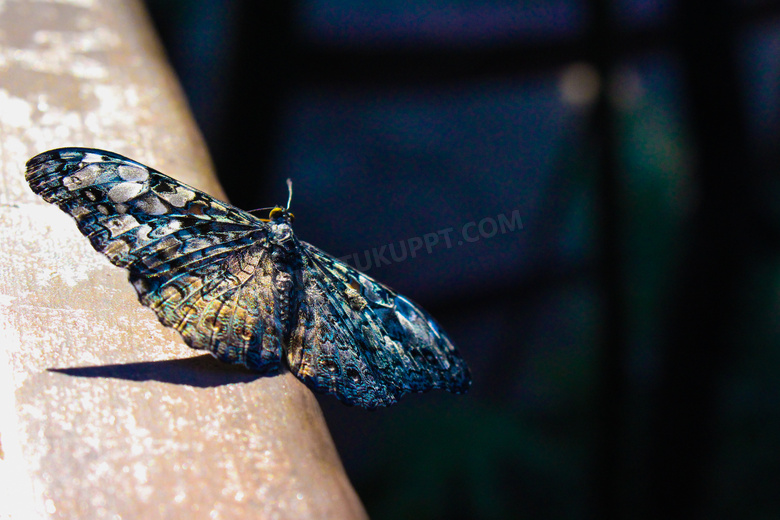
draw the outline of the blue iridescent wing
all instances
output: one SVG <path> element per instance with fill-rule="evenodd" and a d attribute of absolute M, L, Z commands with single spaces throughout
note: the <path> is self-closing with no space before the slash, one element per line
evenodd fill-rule
<path fill-rule="evenodd" d="M 471 383 L 468 367 L 446 335 L 426 312 L 385 286 L 305 242 L 300 242 L 303 261 L 301 299 L 297 327 L 293 330 L 286 352 L 288 367 L 314 391 L 335 395 L 343 402 L 371 408 L 393 404 L 405 393 L 425 391 L 436 388 L 458 393 L 465 392 Z"/>
<path fill-rule="evenodd" d="M 34 192 L 72 216 L 96 250 L 106 255 L 113 264 L 128 269 L 141 303 L 152 308 L 162 323 L 179 331 L 190 347 L 207 350 L 223 361 L 243 364 L 263 372 L 275 372 L 280 366 L 283 332 L 279 317 L 284 311 L 273 288 L 274 265 L 267 247 L 268 226 L 252 215 L 222 202 L 141 164 L 111 152 L 79 148 L 66 148 L 45 152 L 28 161 L 26 178 Z"/>

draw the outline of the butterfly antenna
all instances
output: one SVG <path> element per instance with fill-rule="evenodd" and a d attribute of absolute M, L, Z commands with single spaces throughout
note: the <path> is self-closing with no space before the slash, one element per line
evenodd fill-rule
<path fill-rule="evenodd" d="M 287 183 L 289 194 L 287 205 L 286 209 L 289 210 L 290 208 L 293 193 L 292 182 L 292 181 L 289 177 L 286 181 Z"/>
<path fill-rule="evenodd" d="M 267 211 L 273 209 L 272 207 L 260 207 L 262 208 L 257 208 L 249 210 L 246 211 L 249 213 L 257 213 Z"/>

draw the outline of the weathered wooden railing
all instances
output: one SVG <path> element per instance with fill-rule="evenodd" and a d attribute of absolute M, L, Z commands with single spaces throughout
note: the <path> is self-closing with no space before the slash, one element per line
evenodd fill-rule
<path fill-rule="evenodd" d="M 0 518 L 183 518 L 187 519 L 262 518 L 363 518 L 366 514 L 346 477 L 319 408 L 311 393 L 290 374 L 260 378 L 246 371 L 231 369 L 186 347 L 176 332 L 162 327 L 152 311 L 140 305 L 126 275 L 93 250 L 67 215 L 33 195 L 24 181 L 24 162 L 34 154 L 60 146 L 79 146 L 109 149 L 142 161 L 214 195 L 225 198 L 212 173 L 207 152 L 140 2 L 123 0 L 65 1 L 0 1 L 0 345 Z"/>

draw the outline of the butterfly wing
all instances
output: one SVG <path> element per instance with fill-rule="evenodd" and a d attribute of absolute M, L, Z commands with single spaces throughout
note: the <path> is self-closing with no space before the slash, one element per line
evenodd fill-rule
<path fill-rule="evenodd" d="M 439 388 L 458 393 L 466 391 L 471 383 L 468 367 L 446 335 L 429 315 L 407 299 L 367 276 L 305 242 L 301 242 L 303 287 L 297 325 L 292 333 L 286 353 L 287 364 L 299 378 L 316 391 L 334 395 L 345 403 L 371 408 L 393 404 L 402 394 Z"/>
<path fill-rule="evenodd" d="M 223 361 L 243 364 L 268 373 L 277 370 L 281 357 L 282 327 L 279 317 L 283 310 L 274 289 L 274 271 L 267 244 L 268 229 L 265 223 L 251 215 L 130 159 L 107 151 L 77 148 L 64 148 L 43 153 L 28 161 L 26 178 L 34 192 L 72 216 L 96 250 L 106 255 L 113 264 L 128 269 L 141 303 L 152 308 L 162 323 L 178 330 L 190 347 L 207 350 Z"/>

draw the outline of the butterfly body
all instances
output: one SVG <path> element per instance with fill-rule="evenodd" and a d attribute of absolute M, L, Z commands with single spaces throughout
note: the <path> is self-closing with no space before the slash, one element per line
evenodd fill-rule
<path fill-rule="evenodd" d="M 440 388 L 459 393 L 471 385 L 468 368 L 451 342 L 427 313 L 396 292 L 294 236 L 291 213 L 284 208 L 274 207 L 267 222 L 149 168 L 112 152 L 79 148 L 65 148 L 42 153 L 28 161 L 26 178 L 34 191 L 72 216 L 95 249 L 105 254 L 113 264 L 126 269 L 142 303 L 154 310 L 162 324 L 175 328 L 190 347 L 207 350 L 222 361 L 241 364 L 269 375 L 278 372 L 285 365 L 313 390 L 335 396 L 344 402 L 369 408 L 393 404 L 402 394 Z"/>

